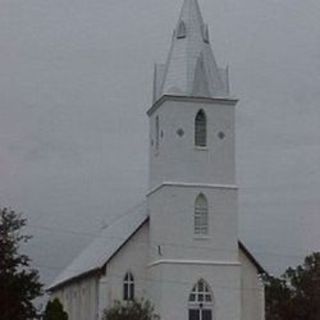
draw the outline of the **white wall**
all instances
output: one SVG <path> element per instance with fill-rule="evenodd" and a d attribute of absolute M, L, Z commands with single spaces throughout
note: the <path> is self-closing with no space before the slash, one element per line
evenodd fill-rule
<path fill-rule="evenodd" d="M 199 279 L 204 279 L 210 286 L 212 290 L 214 299 L 213 310 L 214 319 L 219 320 L 240 320 L 241 315 L 240 294 L 239 288 L 240 286 L 240 266 L 236 265 L 192 264 L 184 264 L 164 263 L 150 268 L 150 273 L 157 282 L 153 283 L 150 289 L 150 295 L 155 302 L 156 299 L 156 310 L 161 316 L 161 320 L 188 320 L 188 301 L 192 288 Z"/>
<path fill-rule="evenodd" d="M 98 288 L 98 277 L 93 275 L 88 277 L 71 283 L 59 289 L 52 294 L 52 300 L 56 297 L 60 300 L 69 316 L 69 320 L 97 320 Z"/>
<path fill-rule="evenodd" d="M 264 288 L 263 284 L 257 272 L 256 268 L 243 252 L 240 250 L 239 258 L 242 266 L 241 277 L 241 282 L 242 294 L 241 298 L 242 308 L 242 320 L 264 320 L 265 303 Z"/>
<path fill-rule="evenodd" d="M 214 293 L 215 301 L 214 312 L 217 320 L 241 320 L 240 264 L 238 258 L 238 236 L 237 189 L 235 185 L 235 142 L 234 127 L 235 101 L 225 101 L 210 99 L 195 99 L 183 97 L 166 97 L 157 108 L 153 107 L 150 116 L 150 185 L 151 191 L 148 195 L 148 210 L 150 214 L 150 240 L 152 244 L 149 249 L 150 263 L 149 273 L 153 281 L 149 286 L 149 293 L 163 320 L 186 320 L 188 312 L 188 298 L 193 285 L 201 278 L 207 281 Z M 208 200 L 209 212 L 209 235 L 199 237 L 194 234 L 194 213 L 195 199 L 202 192 Z M 207 119 L 207 146 L 203 148 L 196 147 L 194 142 L 195 130 L 195 117 L 200 109 L 205 111 Z M 160 126 L 160 141 L 158 150 L 156 146 L 156 133 L 155 120 L 158 115 Z M 185 134 L 179 136 L 177 132 L 181 128 Z M 223 132 L 225 138 L 219 139 L 219 132 Z"/>
<path fill-rule="evenodd" d="M 150 262 L 160 259 L 175 259 L 229 261 L 238 261 L 238 234 L 237 227 L 238 223 L 237 212 L 237 190 L 226 190 L 221 188 L 172 186 L 165 186 L 148 197 L 148 207 L 150 214 L 150 241 L 154 244 L 150 248 Z M 206 196 L 208 201 L 209 227 L 209 232 L 207 236 L 199 236 L 194 234 L 194 208 L 195 200 L 200 192 Z M 158 246 L 162 247 L 160 256 Z"/>
<path fill-rule="evenodd" d="M 57 296 L 62 303 L 69 316 L 69 320 L 95 320 L 100 319 L 104 309 L 111 306 L 115 300 L 121 300 L 123 295 L 123 279 L 126 272 L 131 271 L 134 276 L 135 280 L 136 297 L 146 297 L 146 283 L 147 277 L 146 272 L 148 249 L 148 225 L 146 224 L 130 239 L 112 259 L 107 266 L 105 275 L 93 275 L 88 277 L 71 283 L 59 289 L 52 294 L 52 300 Z"/>
<path fill-rule="evenodd" d="M 164 101 L 150 116 L 150 188 L 156 187 L 164 181 L 191 182 L 196 182 L 220 184 L 235 184 L 235 150 L 234 121 L 235 109 L 234 102 L 226 103 L 209 100 L 167 97 Z M 200 149 L 195 147 L 194 142 L 194 121 L 197 113 L 201 108 L 205 111 L 207 118 L 207 148 Z M 160 133 L 160 142 L 158 151 L 156 148 L 156 140 L 155 119 L 159 115 Z M 183 129 L 184 133 L 182 137 L 177 134 L 177 129 Z M 225 136 L 224 140 L 218 137 L 219 132 L 223 132 Z"/>
<path fill-rule="evenodd" d="M 100 304 L 108 307 L 112 305 L 115 300 L 122 300 L 123 296 L 123 281 L 125 274 L 129 271 L 133 274 L 135 281 L 135 293 L 137 298 L 146 297 L 146 288 L 147 274 L 146 270 L 148 253 L 149 227 L 147 222 L 122 248 L 113 258 L 109 263 L 106 270 L 105 287 L 106 292 L 104 294 L 105 301 L 100 301 Z"/>
<path fill-rule="evenodd" d="M 213 290 L 214 299 L 213 312 L 216 320 L 228 320 L 232 319 L 251 320 L 264 320 L 264 290 L 255 266 L 240 249 L 239 257 L 240 263 L 236 260 L 223 263 L 222 259 L 213 261 L 215 256 L 207 256 L 207 260 L 212 262 L 199 261 L 190 259 L 182 261 L 170 259 L 160 259 L 154 264 L 148 262 L 148 253 L 149 225 L 145 224 L 114 257 L 107 267 L 107 273 L 98 280 L 97 276 L 91 276 L 85 279 L 77 281 L 53 293 L 52 298 L 59 297 L 69 315 L 69 320 L 98 320 L 98 299 L 97 295 L 99 291 L 99 305 L 100 317 L 103 309 L 112 305 L 115 300 L 122 300 L 123 276 L 129 270 L 134 274 L 136 285 L 136 296 L 149 298 L 155 305 L 157 311 L 161 316 L 163 320 L 179 319 L 183 320 L 187 319 L 188 307 L 188 298 L 194 284 L 201 278 L 205 279 Z M 150 245 L 157 251 L 157 246 Z"/>

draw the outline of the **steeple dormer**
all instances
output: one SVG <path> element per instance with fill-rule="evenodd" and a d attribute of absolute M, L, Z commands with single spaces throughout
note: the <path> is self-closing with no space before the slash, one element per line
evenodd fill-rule
<path fill-rule="evenodd" d="M 184 0 L 184 2 L 178 22 L 173 35 L 172 42 L 166 64 L 157 64 L 155 68 L 154 83 L 154 102 L 164 95 L 171 95 L 214 98 L 219 96 L 225 98 L 229 96 L 229 89 L 227 69 L 221 69 L 217 66 L 210 43 L 208 26 L 204 23 L 197 0 Z"/>

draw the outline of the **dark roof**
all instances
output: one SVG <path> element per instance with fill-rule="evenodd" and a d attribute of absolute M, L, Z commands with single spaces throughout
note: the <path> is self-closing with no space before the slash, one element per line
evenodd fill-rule
<path fill-rule="evenodd" d="M 243 252 L 249 260 L 253 263 L 257 270 L 258 270 L 259 274 L 268 273 L 265 270 L 257 260 L 250 252 L 244 244 L 239 240 L 238 243 L 239 249 L 243 251 Z"/>

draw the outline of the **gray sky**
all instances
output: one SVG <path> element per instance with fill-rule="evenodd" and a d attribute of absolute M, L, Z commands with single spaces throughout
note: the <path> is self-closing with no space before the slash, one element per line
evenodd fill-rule
<path fill-rule="evenodd" d="M 147 188 L 148 158 L 148 124 L 145 112 L 151 104 L 153 62 L 166 59 L 173 28 L 177 20 L 182 0 L 0 0 L 0 206 L 10 206 L 25 213 L 29 220 L 29 232 L 35 236 L 28 250 L 46 281 L 50 281 L 88 242 L 103 223 L 109 223 L 142 199 Z M 205 20 L 210 24 L 211 41 L 219 65 L 230 65 L 232 92 L 241 99 L 237 109 L 237 168 L 240 191 L 240 236 L 266 268 L 275 272 L 282 271 L 287 265 L 299 263 L 304 255 L 313 250 L 320 250 L 320 125 L 320 23 L 320 4 L 318 0 L 199 0 Z"/>

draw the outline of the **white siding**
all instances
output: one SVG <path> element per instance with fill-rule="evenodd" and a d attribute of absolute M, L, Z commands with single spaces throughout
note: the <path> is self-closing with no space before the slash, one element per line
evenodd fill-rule
<path fill-rule="evenodd" d="M 221 320 L 237 320 L 241 319 L 240 300 L 240 291 L 236 288 L 240 288 L 240 267 L 236 265 L 223 265 L 197 264 L 196 262 L 192 264 L 164 263 L 150 268 L 150 274 L 155 281 L 150 283 L 150 295 L 153 301 L 156 301 L 156 310 L 160 315 L 162 320 L 188 320 L 188 301 L 190 293 L 195 283 L 200 279 L 204 279 L 208 284 L 212 290 L 214 299 L 213 313 L 215 317 L 212 319 Z"/>
<path fill-rule="evenodd" d="M 52 300 L 56 297 L 60 300 L 69 316 L 69 320 L 97 320 L 98 290 L 97 284 L 98 278 L 95 276 L 91 276 L 84 279 L 76 281 L 65 286 L 52 293 Z"/>
<path fill-rule="evenodd" d="M 188 298 L 194 284 L 201 278 L 209 284 L 213 291 L 215 320 L 241 320 L 241 268 L 238 257 L 238 233 L 237 190 L 235 178 L 235 144 L 234 126 L 235 102 L 200 99 L 166 97 L 150 115 L 151 124 L 156 116 L 160 117 L 160 130 L 163 134 L 158 149 L 150 147 L 150 186 L 152 191 L 148 195 L 148 211 L 150 215 L 150 240 L 152 244 L 149 249 L 150 264 L 149 273 L 152 280 L 149 284 L 149 296 L 154 301 L 162 320 L 188 320 Z M 208 208 L 208 234 L 194 234 L 195 202 L 200 193 L 206 196 Z M 200 109 L 206 113 L 207 127 L 207 137 L 206 146 L 195 146 L 195 118 Z M 154 140 L 155 132 L 151 126 L 150 137 Z M 162 247 L 160 253 L 158 247 Z"/>
<path fill-rule="evenodd" d="M 168 96 L 150 116 L 150 189 L 155 188 L 165 181 L 217 184 L 235 185 L 235 144 L 234 123 L 235 107 L 232 103 L 228 104 L 217 102 L 184 98 L 177 99 Z M 206 113 L 207 121 L 207 143 L 206 147 L 196 147 L 194 139 L 195 123 L 195 118 L 200 108 Z M 160 122 L 160 140 L 158 150 L 151 140 L 156 141 L 156 129 L 154 124 L 156 116 L 159 116 Z M 184 134 L 181 137 L 177 132 L 182 129 Z M 223 139 L 219 138 L 219 133 L 225 134 Z"/>
<path fill-rule="evenodd" d="M 108 307 L 112 305 L 115 300 L 122 300 L 123 296 L 123 281 L 125 274 L 129 271 L 133 274 L 135 283 L 135 297 L 138 298 L 142 297 L 146 298 L 146 285 L 147 275 L 146 271 L 148 252 L 149 227 L 147 222 L 122 248 L 112 259 L 107 266 L 106 274 L 105 297 L 106 301 L 100 301 L 100 304 Z"/>
<path fill-rule="evenodd" d="M 242 266 L 241 279 L 241 288 L 242 296 L 241 294 L 242 312 L 241 320 L 264 320 L 264 302 L 265 298 L 264 293 L 264 288 L 262 283 L 257 272 L 256 268 L 243 252 L 240 249 L 240 261 Z"/>

